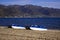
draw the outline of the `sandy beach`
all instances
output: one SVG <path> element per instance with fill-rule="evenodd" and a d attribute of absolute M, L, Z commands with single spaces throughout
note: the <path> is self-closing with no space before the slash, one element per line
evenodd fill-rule
<path fill-rule="evenodd" d="M 19 29 L 6 28 L 0 28 L 0 40 L 60 40 L 60 30 L 53 30 L 41 31 L 31 30 Z"/>

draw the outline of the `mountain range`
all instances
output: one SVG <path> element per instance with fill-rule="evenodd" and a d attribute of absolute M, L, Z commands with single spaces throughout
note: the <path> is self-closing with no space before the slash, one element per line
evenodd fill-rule
<path fill-rule="evenodd" d="M 60 9 L 52 8 L 45 7 L 33 5 L 8 5 L 8 6 L 0 4 L 0 18 L 5 17 L 3 18 L 10 17 L 15 17 L 13 18 L 17 17 L 22 18 L 28 17 L 29 18 L 33 18 L 46 17 L 60 17 Z"/>

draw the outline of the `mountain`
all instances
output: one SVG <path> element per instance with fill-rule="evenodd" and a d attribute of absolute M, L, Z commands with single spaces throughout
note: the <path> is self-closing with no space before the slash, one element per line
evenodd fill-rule
<path fill-rule="evenodd" d="M 5 6 L 7 5 L 1 5 L 0 3 L 0 17 L 20 17 L 18 18 L 22 17 L 22 18 L 26 17 L 30 18 L 29 17 L 33 18 L 31 17 L 37 17 L 35 18 L 40 17 L 60 17 L 60 9 L 51 8 L 38 6 L 34 5 L 11 5 Z"/>

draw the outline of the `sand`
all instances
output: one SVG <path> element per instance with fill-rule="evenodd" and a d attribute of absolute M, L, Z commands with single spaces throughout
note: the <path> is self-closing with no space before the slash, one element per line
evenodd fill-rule
<path fill-rule="evenodd" d="M 6 28 L 0 28 L 0 40 L 60 40 L 60 30 L 53 30 L 41 31 L 31 30 L 19 29 Z"/>

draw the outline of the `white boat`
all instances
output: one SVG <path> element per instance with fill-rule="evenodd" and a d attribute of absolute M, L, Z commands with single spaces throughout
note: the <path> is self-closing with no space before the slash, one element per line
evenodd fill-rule
<path fill-rule="evenodd" d="M 31 30 L 35 30 L 46 31 L 48 29 L 40 28 L 31 27 L 30 26 Z"/>
<path fill-rule="evenodd" d="M 31 25 L 30 29 L 31 28 L 32 30 L 36 30 L 45 31 L 48 29 L 41 28 L 36 28 L 41 26 L 36 25 Z"/>
<path fill-rule="evenodd" d="M 25 29 L 25 27 L 17 26 L 12 26 L 13 29 Z"/>

